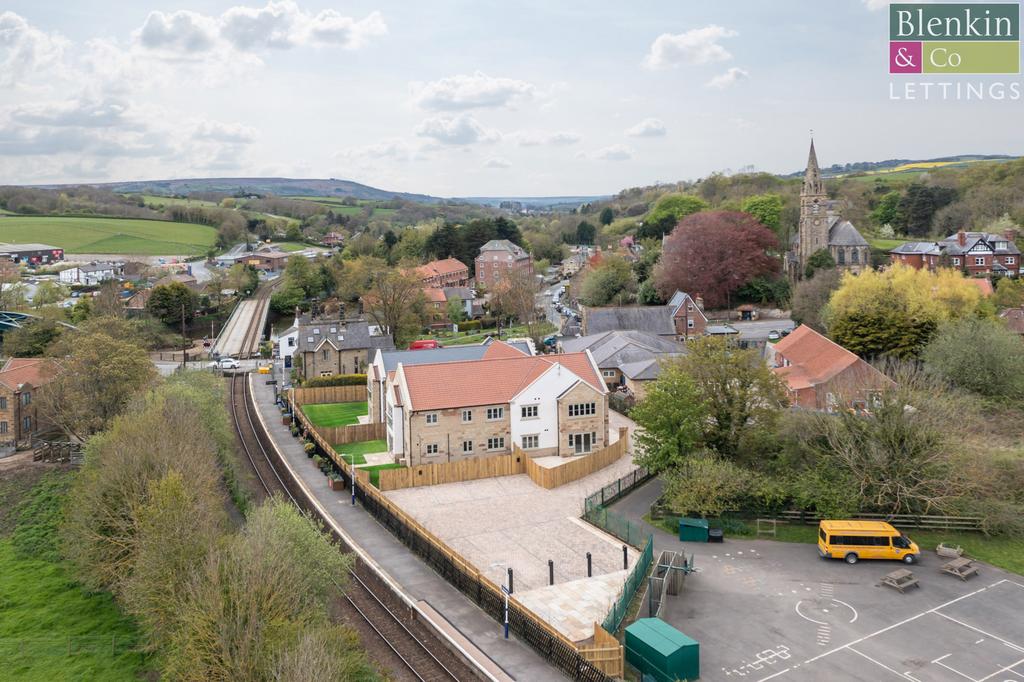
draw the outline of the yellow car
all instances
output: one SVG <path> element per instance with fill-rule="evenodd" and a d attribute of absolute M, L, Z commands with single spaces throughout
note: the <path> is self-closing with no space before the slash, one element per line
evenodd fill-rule
<path fill-rule="evenodd" d="M 271 367 L 269 366 L 259 366 L 258 369 L 258 373 L 261 374 L 270 374 L 271 372 Z"/>

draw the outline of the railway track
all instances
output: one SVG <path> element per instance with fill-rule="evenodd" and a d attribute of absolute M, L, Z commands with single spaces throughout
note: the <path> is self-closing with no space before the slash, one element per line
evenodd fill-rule
<path fill-rule="evenodd" d="M 259 285 L 252 298 L 240 301 L 215 342 L 213 350 L 223 356 L 236 357 L 240 359 L 251 357 L 258 353 L 270 299 L 274 289 L 282 282 L 279 278 L 271 282 L 265 282 Z"/>
<path fill-rule="evenodd" d="M 366 627 L 359 629 L 371 633 L 385 646 L 391 657 L 409 674 L 409 678 L 425 682 L 437 682 L 476 679 L 474 675 L 429 633 L 417 634 L 412 629 L 424 629 L 408 616 L 403 619 L 400 607 L 395 606 L 396 599 L 362 563 L 358 562 L 350 572 L 350 585 L 356 588 L 342 591 L 342 598 L 355 615 Z M 303 493 L 287 474 L 280 474 L 265 433 L 258 427 L 253 405 L 249 395 L 247 373 L 236 373 L 230 377 L 230 402 L 233 423 L 245 454 L 267 496 L 280 495 L 289 500 L 302 511 L 315 514 L 306 501 Z M 433 649 L 441 653 L 441 657 L 433 653 Z M 450 659 L 444 663 L 440 657 Z"/>

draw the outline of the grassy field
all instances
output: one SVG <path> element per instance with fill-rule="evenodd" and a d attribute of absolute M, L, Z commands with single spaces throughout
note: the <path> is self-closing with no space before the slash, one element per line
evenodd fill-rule
<path fill-rule="evenodd" d="M 367 401 L 352 402 L 321 404 L 307 404 L 300 407 L 314 425 L 320 427 L 328 427 L 343 426 L 358 423 L 358 417 L 367 414 Z"/>
<path fill-rule="evenodd" d="M 365 454 L 372 453 L 387 452 L 387 445 L 385 440 L 378 439 L 376 440 L 364 441 L 345 444 L 334 445 L 333 447 L 336 452 L 340 454 L 346 463 L 351 464 L 361 465 L 366 463 Z"/>
<path fill-rule="evenodd" d="M 372 202 L 359 201 L 357 206 L 344 205 L 341 198 L 327 197 L 304 196 L 290 197 L 291 198 L 313 202 L 324 206 L 328 208 L 337 215 L 353 215 L 360 214 L 368 204 L 372 206 Z M 397 209 L 389 208 L 373 207 L 372 217 L 384 218 L 393 214 Z"/>
<path fill-rule="evenodd" d="M 288 252 L 294 252 L 301 251 L 309 247 L 309 245 L 299 242 L 277 242 L 273 244 L 282 250 Z"/>
<path fill-rule="evenodd" d="M 169 197 L 154 195 L 141 195 L 142 199 L 146 206 L 158 208 L 175 205 L 183 205 L 199 207 L 218 207 L 218 203 L 211 201 L 185 198 Z M 131 197 L 139 195 L 125 195 Z"/>
<path fill-rule="evenodd" d="M 0 208 L 0 215 L 15 215 L 15 213 L 6 209 L 2 208 Z"/>
<path fill-rule="evenodd" d="M 216 242 L 216 230 L 212 227 L 196 224 L 130 219 L 75 217 L 6 217 L 0 220 L 0 242 L 32 242 L 49 244 L 63 248 L 68 253 L 163 255 L 187 255 L 203 253 Z"/>
<path fill-rule="evenodd" d="M 963 547 L 967 555 L 1003 569 L 1024 575 L 1024 540 L 1005 537 L 989 536 L 980 533 L 929 531 L 907 528 L 905 533 L 919 545 L 923 553 L 934 555 L 935 547 L 941 542 Z M 776 537 L 757 536 L 754 524 L 743 522 L 727 522 L 723 524 L 727 536 L 761 539 L 773 539 L 777 541 L 813 544 L 817 542 L 817 526 L 778 524 Z M 674 534 L 678 533 L 677 521 L 670 518 L 654 521 L 645 516 L 648 522 Z"/>
<path fill-rule="evenodd" d="M 906 242 L 908 240 L 898 239 L 888 239 L 869 237 L 866 238 L 872 248 L 888 251 Z"/>

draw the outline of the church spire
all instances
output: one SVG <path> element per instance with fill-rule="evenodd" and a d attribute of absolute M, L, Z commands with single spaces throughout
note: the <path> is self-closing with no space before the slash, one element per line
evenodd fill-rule
<path fill-rule="evenodd" d="M 811 140 L 809 153 L 802 192 L 803 194 L 812 195 L 824 194 L 824 189 L 816 154 L 813 138 Z"/>

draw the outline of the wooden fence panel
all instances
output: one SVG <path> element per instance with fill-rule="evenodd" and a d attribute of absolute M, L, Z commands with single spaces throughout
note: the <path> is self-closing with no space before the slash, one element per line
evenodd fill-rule
<path fill-rule="evenodd" d="M 316 427 L 323 437 L 333 444 L 344 444 L 372 440 L 381 440 L 386 439 L 386 424 L 382 422 L 358 424 L 334 427 Z"/>
<path fill-rule="evenodd" d="M 593 646 L 583 646 L 579 647 L 580 654 L 603 673 L 611 677 L 622 678 L 624 674 L 624 648 L 616 638 L 605 630 L 600 624 L 595 623 Z"/>
<path fill-rule="evenodd" d="M 524 473 L 529 458 L 519 451 L 512 454 L 462 460 L 456 462 L 427 464 L 399 469 L 387 469 L 379 471 L 379 485 L 381 491 L 385 491 L 482 479 L 503 476 L 509 476 Z"/>
<path fill-rule="evenodd" d="M 547 489 L 558 487 L 577 480 L 597 471 L 615 462 L 626 453 L 628 440 L 627 429 L 620 428 L 619 440 L 603 449 L 586 456 L 556 467 L 545 467 L 527 459 L 526 472 L 534 483 Z"/>
<path fill-rule="evenodd" d="M 366 401 L 368 396 L 368 390 L 365 384 L 359 385 L 305 388 L 292 388 L 294 402 L 298 405 Z"/>

